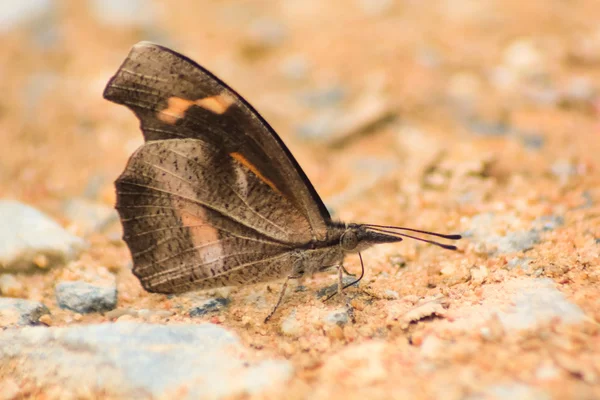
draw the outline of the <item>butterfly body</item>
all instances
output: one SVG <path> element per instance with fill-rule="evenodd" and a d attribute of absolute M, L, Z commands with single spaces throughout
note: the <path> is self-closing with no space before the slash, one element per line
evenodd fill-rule
<path fill-rule="evenodd" d="M 178 293 L 190 290 L 257 283 L 284 278 L 297 278 L 334 267 L 340 270 L 346 254 L 360 251 L 373 244 L 401 241 L 401 234 L 385 232 L 373 225 L 349 224 L 333 221 L 316 191 L 281 139 L 261 116 L 242 97 L 213 75 L 185 56 L 155 44 L 141 42 L 133 47 L 129 55 L 107 85 L 104 94 L 106 99 L 129 107 L 139 119 L 145 142 L 130 158 L 124 171 L 116 181 L 117 207 L 123 227 L 124 239 L 132 253 L 133 271 L 148 292 Z"/>

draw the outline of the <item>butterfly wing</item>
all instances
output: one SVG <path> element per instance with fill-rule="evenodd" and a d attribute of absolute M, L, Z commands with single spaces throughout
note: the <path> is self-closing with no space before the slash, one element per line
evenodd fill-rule
<path fill-rule="evenodd" d="M 221 149 L 197 139 L 174 139 L 147 142 L 132 155 L 123 173 L 117 180 L 117 206 L 124 228 L 124 239 L 130 247 L 134 264 L 133 271 L 148 292 L 175 293 L 195 288 L 206 288 L 251 283 L 289 276 L 293 263 L 290 259 L 295 244 L 308 242 L 310 238 L 309 223 L 293 204 L 241 162 Z"/>
<path fill-rule="evenodd" d="M 187 138 L 198 139 L 215 149 L 221 150 L 247 168 L 295 207 L 298 212 L 309 222 L 308 231 L 313 239 L 322 240 L 326 238 L 327 226 L 330 216 L 326 208 L 306 176 L 283 142 L 270 126 L 242 97 L 213 75 L 188 58 L 171 50 L 151 43 L 141 42 L 134 46 L 125 61 L 105 89 L 104 98 L 132 109 L 141 122 L 141 128 L 147 141 Z"/>

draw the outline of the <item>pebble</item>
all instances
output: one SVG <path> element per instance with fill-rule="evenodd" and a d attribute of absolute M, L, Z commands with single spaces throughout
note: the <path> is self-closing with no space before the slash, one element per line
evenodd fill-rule
<path fill-rule="evenodd" d="M 496 233 L 495 228 L 505 222 L 509 225 L 519 225 L 520 221 L 515 217 L 504 215 L 496 215 L 492 213 L 483 213 L 475 216 L 471 219 L 471 226 L 465 233 L 465 237 L 470 237 L 477 247 L 489 255 L 498 255 L 511 253 L 528 250 L 532 248 L 541 241 L 541 234 L 548 231 L 555 229 L 564 223 L 564 218 L 556 215 L 538 217 L 530 226 L 529 229 L 525 229 L 517 230 L 503 234 Z"/>
<path fill-rule="evenodd" d="M 558 178 L 560 182 L 564 184 L 573 176 L 577 174 L 577 168 L 572 162 L 562 159 L 564 160 L 559 160 L 552 164 L 550 168 L 551 173 Z"/>
<path fill-rule="evenodd" d="M 286 29 L 284 25 L 278 21 L 266 18 L 259 19 L 256 19 L 251 25 L 248 34 L 249 38 L 257 45 L 267 47 L 274 47 L 283 43 L 287 35 Z"/>
<path fill-rule="evenodd" d="M 509 261 L 507 265 L 509 269 L 519 268 L 520 269 L 526 272 L 531 272 L 530 265 L 532 261 L 532 259 L 531 258 L 523 257 L 515 257 Z"/>
<path fill-rule="evenodd" d="M 507 68 L 518 76 L 526 78 L 541 76 L 545 71 L 547 63 L 546 58 L 539 47 L 535 44 L 533 40 L 522 38 L 511 43 L 504 51 L 504 64 Z"/>
<path fill-rule="evenodd" d="M 505 329 L 524 329 L 533 328 L 541 323 L 549 321 L 555 318 L 559 318 L 565 323 L 578 323 L 585 319 L 585 315 L 581 309 L 576 305 L 569 302 L 561 292 L 557 290 L 553 280 L 546 278 L 534 278 L 536 279 L 512 281 L 507 282 L 506 286 L 508 290 L 512 295 L 511 303 L 513 306 L 509 309 L 498 309 L 498 316 Z"/>
<path fill-rule="evenodd" d="M 37 324 L 41 316 L 45 315 L 50 313 L 48 309 L 44 304 L 34 301 L 20 299 L 6 298 L 0 297 L 0 327 L 10 327 L 32 325 Z"/>
<path fill-rule="evenodd" d="M 471 396 L 466 399 L 473 400 L 483 398 L 488 398 L 496 400 L 516 400 L 514 399 L 523 400 L 549 400 L 553 398 L 551 395 L 539 388 L 520 383 L 512 383 L 500 384 L 492 386 L 484 390 L 484 393 L 480 394 L 484 397 Z"/>
<path fill-rule="evenodd" d="M 346 97 L 346 88 L 335 85 L 327 87 L 313 90 L 302 93 L 298 96 L 299 101 L 307 106 L 318 109 L 325 107 L 334 107 L 339 105 Z"/>
<path fill-rule="evenodd" d="M 299 335 L 301 332 L 302 325 L 298 319 L 295 310 L 288 315 L 282 319 L 280 327 L 281 332 L 285 335 L 294 337 Z"/>
<path fill-rule="evenodd" d="M 22 283 L 18 281 L 14 275 L 10 274 L 0 274 L 0 295 L 7 297 L 22 297 L 25 293 L 24 287 L 23 287 Z"/>
<path fill-rule="evenodd" d="M 245 350 L 236 335 L 215 324 L 165 325 L 125 322 L 102 324 L 43 328 L 39 327 L 0 332 L 0 364 L 13 361 L 16 376 L 27 376 L 35 384 L 55 385 L 61 387 L 61 397 L 66 398 L 85 386 L 94 391 L 89 397 L 139 398 L 140 393 L 152 398 L 206 399 L 233 398 L 258 394 L 268 389 L 274 389 L 283 385 L 292 377 L 293 368 L 288 361 L 269 359 L 251 362 L 244 354 Z"/>
<path fill-rule="evenodd" d="M 6 32 L 14 28 L 19 25 L 36 19 L 45 13 L 49 13 L 53 6 L 53 2 L 50 0 L 3 0 L 0 4 L 0 31 Z"/>
<path fill-rule="evenodd" d="M 198 317 L 207 315 L 207 314 L 219 311 L 223 309 L 228 306 L 231 300 L 227 298 L 211 298 L 206 300 L 200 304 L 193 307 L 189 312 L 189 317 Z"/>
<path fill-rule="evenodd" d="M 83 314 L 97 312 L 103 312 L 112 310 L 116 307 L 117 301 L 117 291 L 116 286 L 96 286 L 83 281 L 66 281 L 56 284 L 55 291 L 57 302 L 60 308 L 66 309 Z"/>
<path fill-rule="evenodd" d="M 0 267 L 11 270 L 28 270 L 36 265 L 36 260 L 43 259 L 47 261 L 43 266 L 37 263 L 39 267 L 49 268 L 55 265 L 64 263 L 77 257 L 87 245 L 84 240 L 71 234 L 50 218 L 37 210 L 31 207 L 15 201 L 1 200 L 0 205 L 0 250 Z"/>
<path fill-rule="evenodd" d="M 126 1 L 118 0 L 87 0 L 94 15 L 102 24 L 115 25 L 147 25 L 153 22 L 155 14 L 155 10 L 151 4 L 143 0 L 130 0 Z"/>
<path fill-rule="evenodd" d="M 113 207 L 109 207 L 103 204 L 80 198 L 67 200 L 63 208 L 65 216 L 71 220 L 84 235 L 88 235 L 95 232 L 101 232 L 111 224 L 119 219 L 117 211 Z"/>
<path fill-rule="evenodd" d="M 306 58 L 302 55 L 292 55 L 283 59 L 279 65 L 279 69 L 282 75 L 286 78 L 290 80 L 299 81 L 304 79 L 308 76 L 309 64 Z"/>
<path fill-rule="evenodd" d="M 324 297 L 327 297 L 337 292 L 338 288 L 338 284 L 337 282 L 324 288 L 319 289 L 316 293 L 316 297 L 320 299 Z M 345 276 L 342 278 L 343 284 L 344 286 L 353 282 L 356 280 L 356 277 L 349 276 Z M 352 286 L 357 287 L 358 287 L 359 283 L 358 282 Z"/>
<path fill-rule="evenodd" d="M 350 321 L 350 317 L 347 309 L 338 309 L 327 314 L 324 319 L 324 322 L 329 325 L 337 325 L 341 327 L 345 325 Z"/>

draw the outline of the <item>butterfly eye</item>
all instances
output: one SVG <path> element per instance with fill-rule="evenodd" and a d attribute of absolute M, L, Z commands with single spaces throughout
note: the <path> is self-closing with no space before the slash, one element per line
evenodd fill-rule
<path fill-rule="evenodd" d="M 349 251 L 354 250 L 358 244 L 358 240 L 357 236 L 355 232 L 351 230 L 348 230 L 343 233 L 341 237 L 340 242 L 341 245 L 344 250 Z"/>

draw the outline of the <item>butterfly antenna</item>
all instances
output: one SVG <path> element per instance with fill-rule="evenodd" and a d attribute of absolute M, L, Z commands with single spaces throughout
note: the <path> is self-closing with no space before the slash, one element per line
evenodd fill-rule
<path fill-rule="evenodd" d="M 358 253 L 361 265 L 361 273 L 359 277 L 357 279 L 350 283 L 342 287 L 342 291 L 349 287 L 354 285 L 360 282 L 364 276 L 365 269 L 361 253 L 359 251 Z M 329 300 L 339 293 L 337 291 L 327 297 L 324 301 L 325 302 Z"/>
<path fill-rule="evenodd" d="M 462 236 L 458 234 L 450 234 L 452 235 L 442 234 L 438 233 L 429 231 L 415 229 L 403 227 L 384 225 L 368 224 L 364 224 L 365 227 L 370 228 L 377 228 L 407 231 L 429 235 L 451 240 L 458 240 L 462 238 Z"/>
<path fill-rule="evenodd" d="M 448 250 L 457 250 L 457 247 L 453 245 L 449 245 L 432 240 L 421 238 L 416 236 L 410 235 L 404 233 L 396 232 L 381 228 L 372 225 L 367 228 L 375 232 L 382 233 L 392 236 L 399 237 L 404 237 L 423 242 L 435 245 Z M 456 240 L 462 237 L 459 235 L 446 235 L 431 233 L 429 233 L 443 238 Z M 422 231 L 407 229 L 408 230 L 425 233 L 427 233 L 426 231 Z"/>

